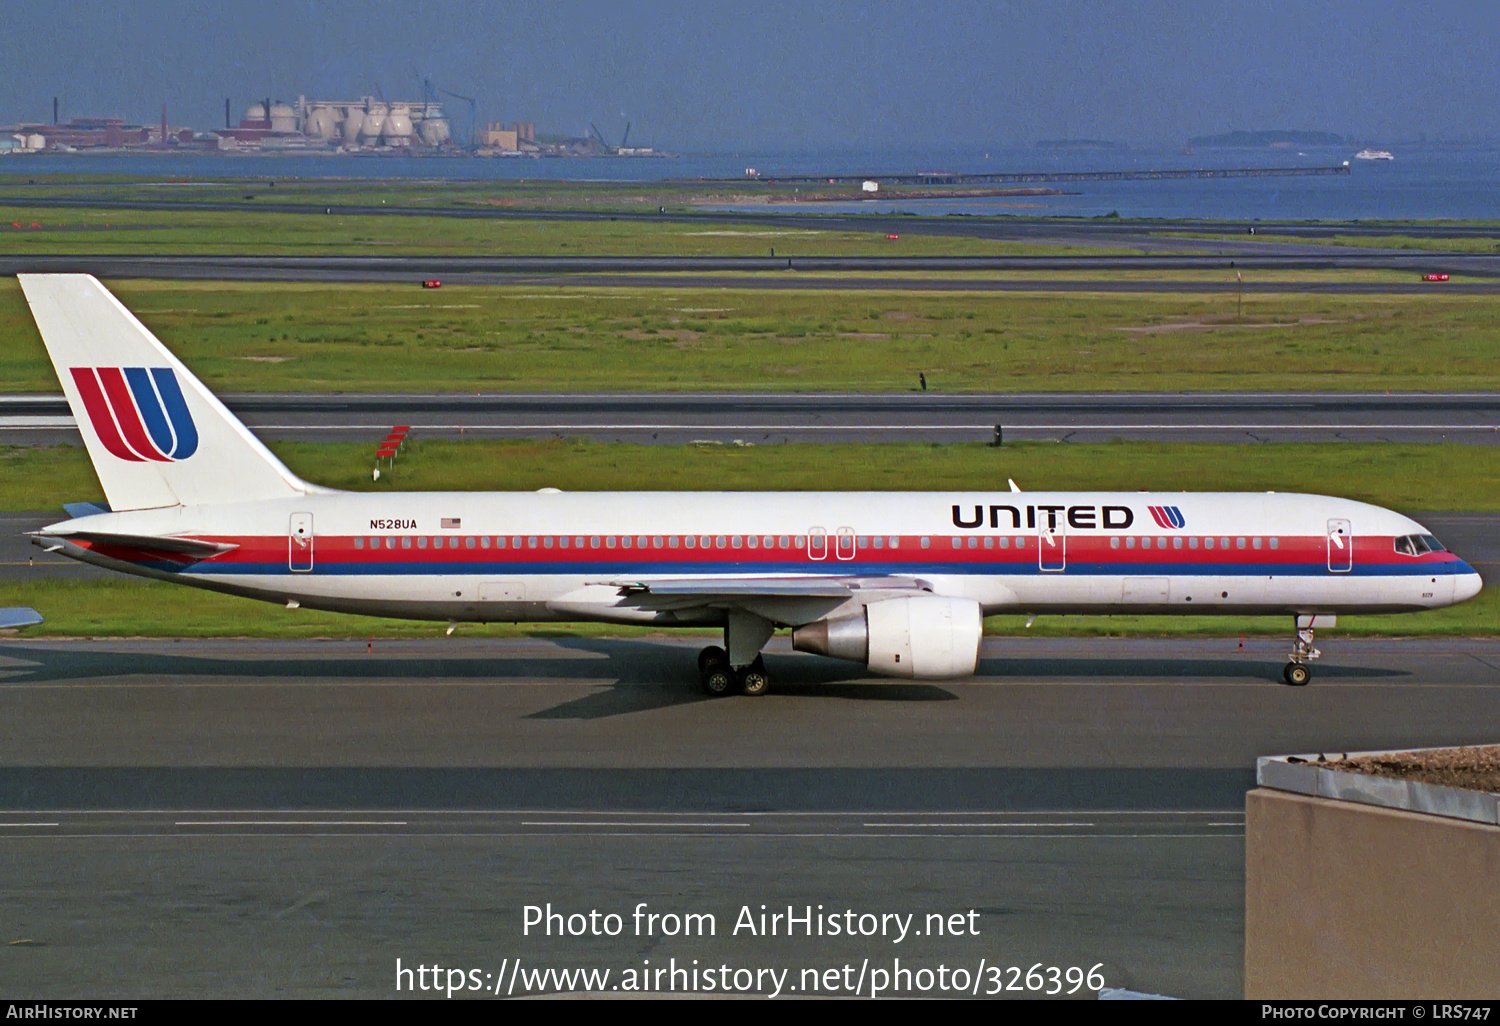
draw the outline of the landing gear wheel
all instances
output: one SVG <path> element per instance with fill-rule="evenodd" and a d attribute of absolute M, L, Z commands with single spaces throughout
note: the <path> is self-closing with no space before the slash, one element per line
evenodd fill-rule
<path fill-rule="evenodd" d="M 1307 685 L 1311 677 L 1311 671 L 1308 666 L 1298 663 L 1288 663 L 1284 668 L 1283 674 L 1285 682 L 1290 686 L 1299 687 Z"/>
<path fill-rule="evenodd" d="M 698 666 L 700 674 L 705 674 L 712 668 L 728 668 L 728 656 L 725 650 L 717 646 L 710 646 L 703 649 L 698 656 Z"/>
<path fill-rule="evenodd" d="M 764 667 L 763 660 L 758 656 L 752 664 L 739 671 L 739 689 L 744 695 L 753 697 L 764 695 L 769 689 L 769 678 Z"/>
<path fill-rule="evenodd" d="M 734 690 L 735 680 L 733 675 L 728 667 L 725 665 L 712 667 L 704 671 L 700 678 L 702 691 L 710 697 L 722 697 L 728 695 Z"/>

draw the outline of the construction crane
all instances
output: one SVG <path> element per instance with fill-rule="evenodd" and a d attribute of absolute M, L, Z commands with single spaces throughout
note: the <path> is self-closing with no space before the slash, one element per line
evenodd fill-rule
<path fill-rule="evenodd" d="M 618 152 L 607 143 L 597 127 L 591 122 L 589 127 L 592 131 L 595 138 L 605 154 L 612 155 Z"/>
<path fill-rule="evenodd" d="M 424 108 L 432 97 L 438 94 L 442 94 L 467 103 L 469 108 L 468 129 L 465 146 L 473 146 L 476 140 L 477 124 L 477 101 L 472 97 L 456 93 L 438 86 L 429 78 L 420 74 L 414 65 L 409 62 L 408 66 L 412 73 L 422 82 Z"/>

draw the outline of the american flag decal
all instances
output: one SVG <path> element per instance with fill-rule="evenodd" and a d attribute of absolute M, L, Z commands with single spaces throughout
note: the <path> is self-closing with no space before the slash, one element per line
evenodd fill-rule
<path fill-rule="evenodd" d="M 461 518 L 451 518 L 445 517 L 441 519 L 441 529 L 461 529 Z"/>

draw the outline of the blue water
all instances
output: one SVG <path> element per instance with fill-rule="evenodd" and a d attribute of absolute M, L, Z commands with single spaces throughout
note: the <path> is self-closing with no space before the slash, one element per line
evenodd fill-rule
<path fill-rule="evenodd" d="M 976 172 L 1094 171 L 1273 166 L 1334 166 L 1350 160 L 1350 175 L 1055 183 L 1067 195 L 895 201 L 879 198 L 863 202 L 774 208 L 935 214 L 1100 216 L 1115 213 L 1128 218 L 1242 218 L 1332 220 L 1377 219 L 1500 218 L 1500 145 L 1408 145 L 1391 146 L 1395 161 L 1352 161 L 1352 149 L 1264 150 L 1206 150 L 1190 155 L 1173 150 L 1083 151 L 1061 152 L 1040 149 L 698 154 L 669 159 L 492 159 L 447 157 L 321 156 L 305 155 L 257 156 L 142 154 L 16 156 L 0 159 L 0 181 L 13 181 L 37 174 L 110 173 L 162 178 L 357 179 L 553 180 L 647 182 L 669 179 L 740 178 L 752 167 L 766 180 L 782 175 L 870 175 L 931 171 Z"/>

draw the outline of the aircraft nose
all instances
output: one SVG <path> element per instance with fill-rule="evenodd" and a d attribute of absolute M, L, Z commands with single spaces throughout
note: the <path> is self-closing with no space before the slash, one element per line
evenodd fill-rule
<path fill-rule="evenodd" d="M 1472 598 L 1479 594 L 1483 586 L 1483 582 L 1481 576 L 1465 563 L 1454 585 L 1455 589 L 1454 598 L 1455 602 L 1462 602 Z"/>

